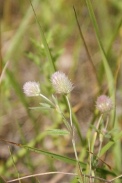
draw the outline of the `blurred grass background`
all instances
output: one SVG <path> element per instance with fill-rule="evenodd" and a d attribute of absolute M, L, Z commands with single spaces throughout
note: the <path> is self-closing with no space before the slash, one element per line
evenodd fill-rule
<path fill-rule="evenodd" d="M 0 136 L 11 141 L 25 144 L 30 143 L 30 145 L 41 149 L 45 149 L 54 152 L 58 152 L 69 157 L 73 157 L 73 152 L 70 140 L 67 136 L 55 137 L 47 136 L 43 133 L 45 129 L 56 128 L 64 128 L 60 117 L 52 111 L 31 111 L 28 107 L 38 106 L 39 98 L 28 98 L 24 96 L 22 88 L 25 81 L 39 81 L 42 91 L 46 96 L 50 97 L 52 93 L 50 81 L 50 74 L 51 74 L 49 61 L 45 53 L 45 49 L 40 35 L 39 28 L 35 20 L 34 14 L 30 5 L 29 1 L 17 0 L 0 0 L 0 18 L 1 24 L 0 43 L 1 47 L 0 58 L 1 77 L 0 90 Z M 71 0 L 67 1 L 61 0 L 55 1 L 43 0 L 32 0 L 33 5 L 51 51 L 53 59 L 57 69 L 66 73 L 74 83 L 75 87 L 70 97 L 74 111 L 78 120 L 83 139 L 85 139 L 88 128 L 94 116 L 95 100 L 98 94 L 104 93 L 108 93 L 108 82 L 106 78 L 101 55 L 97 41 L 93 25 L 91 22 L 88 10 L 85 1 Z M 117 122 L 120 129 L 122 129 L 122 41 L 122 0 L 105 0 L 101 1 L 93 0 L 92 4 L 97 21 L 100 33 L 100 37 L 106 53 L 109 66 L 114 77 L 116 96 L 116 106 Z M 31 174 L 38 172 L 43 172 L 56 170 L 61 171 L 73 171 L 73 167 L 61 162 L 54 161 L 54 160 L 10 145 L 11 155 L 18 154 L 15 165 L 20 175 Z M 12 159 L 7 144 L 0 142 L 0 158 L 1 176 L 8 180 L 19 176 L 13 165 Z M 108 156 L 107 160 L 117 174 L 121 174 L 122 166 L 122 161 L 121 152 L 115 157 L 117 146 Z M 99 82 L 99 86 L 97 81 L 82 40 L 80 36 L 73 9 L 73 5 L 75 7 L 80 25 L 88 48 L 95 67 Z M 73 182 L 70 177 L 64 176 L 45 176 L 41 178 L 42 182 Z M 83 150 L 78 136 L 77 138 L 78 153 Z M 36 180 L 30 179 L 22 182 L 36 182 Z M 88 156 L 84 153 L 80 159 L 84 159 Z M 61 104 L 65 109 L 62 99 Z"/>

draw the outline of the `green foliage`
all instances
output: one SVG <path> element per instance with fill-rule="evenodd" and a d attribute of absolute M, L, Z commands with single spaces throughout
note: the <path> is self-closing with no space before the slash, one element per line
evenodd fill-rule
<path fill-rule="evenodd" d="M 55 129 L 51 129 L 53 130 L 49 130 L 48 129 L 47 134 L 56 136 L 63 135 L 69 135 L 69 132 L 67 130 Z"/>
<path fill-rule="evenodd" d="M 113 139 L 111 139 L 111 141 L 106 144 L 101 150 L 100 156 L 103 156 L 101 155 L 105 154 L 105 152 L 109 149 L 111 149 L 109 148 L 117 142 L 117 140 L 120 140 L 122 136 L 122 132 L 117 133 L 119 134 L 114 135 Z"/>
<path fill-rule="evenodd" d="M 121 27 L 122 23 L 122 19 L 121 15 L 122 5 L 121 1 L 111 0 L 113 1 L 100 1 L 100 7 L 98 1 L 85 0 L 85 2 L 66 2 L 62 0 L 51 2 L 48 0 L 44 1 L 34 0 L 28 4 L 23 1 L 23 5 L 17 1 L 21 9 L 17 17 L 13 16 L 16 25 L 11 25 L 6 18 L 9 14 L 4 6 L 4 12 L 6 16 L 3 16 L 3 21 L 8 22 L 8 29 L 11 36 L 10 43 L 7 42 L 8 39 L 4 23 L 2 33 L 5 46 L 3 49 L 3 56 L 4 66 L 8 62 L 4 75 L 1 80 L 1 110 L 0 112 L 1 116 L 0 129 L 1 135 L 6 139 L 12 138 L 11 142 L 6 140 L 9 144 L 20 147 L 12 151 L 10 157 L 5 162 L 0 164 L 1 183 L 5 182 L 3 178 L 7 179 L 16 178 L 13 168 L 13 160 L 18 170 L 22 163 L 25 169 L 22 174 L 26 174 L 26 169 L 29 174 L 34 174 L 38 169 L 43 170 L 43 163 L 48 171 L 52 171 L 56 169 L 59 162 L 67 166 L 71 164 L 79 176 L 67 181 L 74 183 L 80 181 L 86 183 L 90 180 L 88 176 L 83 180 L 77 178 L 81 177 L 79 172 L 104 179 L 108 179 L 108 175 L 115 177 L 121 174 L 122 167 L 121 144 L 122 135 L 121 128 L 121 120 L 122 114 L 117 113 L 118 106 L 119 101 L 115 99 L 117 94 L 122 92 L 120 84 L 122 83 L 121 72 L 121 53 L 122 49 L 119 41 L 122 36 L 122 32 Z M 57 69 L 61 70 L 65 69 L 72 80 L 75 86 L 74 90 L 70 96 L 59 96 L 55 94 L 50 81 L 51 74 L 55 72 Z M 90 109 L 89 102 L 89 96 L 94 100 L 98 95 L 104 93 L 109 94 L 114 103 L 114 108 L 109 116 L 104 115 L 99 119 L 99 113 L 94 112 L 94 103 Z M 39 81 L 42 95 L 42 97 L 32 98 L 27 99 L 24 95 L 22 87 L 25 81 L 30 80 Z M 94 68 L 99 80 L 99 86 L 93 78 L 94 73 L 87 62 L 87 54 L 84 53 L 84 44 L 79 41 L 81 36 L 78 32 L 78 26 L 82 26 L 81 29 L 84 36 L 89 53 L 93 61 Z M 83 110 L 86 106 L 92 113 L 86 124 L 82 115 L 88 116 Z M 68 97 L 76 105 L 72 109 Z M 116 179 L 114 183 L 121 183 L 121 179 Z M 75 87 L 77 91 L 78 85 L 81 90 L 75 93 Z M 62 67 L 61 63 L 62 59 L 66 63 Z M 73 13 L 72 4 L 74 8 L 77 16 Z M 26 145 L 22 145 L 21 140 L 23 139 Z M 108 158 L 109 163 L 107 165 L 105 157 Z M 6 50 L 6 42 L 8 43 L 7 52 Z M 91 89 L 92 83 L 94 87 L 92 92 Z M 95 145 L 98 140 L 98 149 Z M 28 7 L 26 13 L 24 6 Z M 101 181 L 94 179 L 95 183 Z M 78 101 L 75 100 L 79 94 Z M 43 182 L 48 181 L 44 178 Z M 76 159 L 72 158 L 74 154 Z M 16 24 L 19 25 L 17 29 Z"/>

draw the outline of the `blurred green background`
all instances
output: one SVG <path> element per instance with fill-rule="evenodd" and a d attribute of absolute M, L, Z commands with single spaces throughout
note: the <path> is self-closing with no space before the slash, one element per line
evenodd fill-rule
<path fill-rule="evenodd" d="M 42 39 L 40 35 L 39 27 L 36 21 L 29 1 L 19 0 L 0 0 L 0 21 L 1 25 L 0 40 L 1 49 L 0 56 L 0 70 L 1 74 L 0 85 L 0 137 L 12 141 L 19 143 L 26 144 L 30 143 L 30 146 L 34 146 L 40 149 L 44 149 L 71 157 L 73 157 L 73 152 L 70 140 L 68 136 L 51 137 L 44 134 L 44 130 L 52 128 L 64 128 L 60 117 L 54 111 L 33 111 L 28 108 L 38 106 L 42 99 L 36 98 L 28 98 L 23 95 L 23 84 L 27 81 L 36 81 L 40 83 L 41 90 L 46 96 L 50 97 L 53 91 L 50 83 L 51 67 L 49 60 L 46 54 Z M 85 139 L 89 125 L 95 115 L 94 111 L 95 107 L 95 100 L 98 94 L 108 93 L 108 86 L 111 80 L 107 81 L 100 50 L 98 44 L 93 24 L 92 24 L 87 6 L 85 1 L 71 0 L 55 0 L 51 1 L 47 0 L 33 0 L 32 3 L 38 19 L 43 30 L 52 55 L 53 60 L 57 69 L 66 73 L 73 82 L 75 87 L 70 97 L 74 112 L 76 114 L 83 139 Z M 110 68 L 114 78 L 116 94 L 116 110 L 118 127 L 122 129 L 122 0 L 103 0 L 101 1 L 95 0 L 91 1 L 99 29 L 100 38 L 103 45 Z M 0 142 L 0 175 L 7 180 L 18 177 L 18 171 L 20 175 L 33 174 L 38 172 L 57 171 L 62 171 L 66 172 L 73 171 L 74 167 L 65 163 L 55 161 L 42 155 L 27 151 L 15 146 L 8 148 L 8 144 Z M 107 161 L 115 170 L 117 174 L 121 174 L 122 162 L 121 152 L 114 160 L 114 149 L 113 152 L 109 153 Z M 72 177 L 54 175 L 52 176 L 44 176 L 38 181 L 51 183 L 60 182 L 73 182 Z M 73 8 L 75 8 L 80 26 L 88 49 L 90 54 L 97 74 L 97 79 L 80 35 Z M 76 134 L 78 152 L 80 152 L 82 149 L 78 135 Z M 12 155 L 17 154 L 17 158 L 15 161 L 16 168 L 13 166 Z M 39 182 L 35 179 L 21 181 L 24 182 Z M 59 98 L 62 108 L 66 109 L 61 98 Z M 82 156 L 85 160 L 85 155 Z"/>

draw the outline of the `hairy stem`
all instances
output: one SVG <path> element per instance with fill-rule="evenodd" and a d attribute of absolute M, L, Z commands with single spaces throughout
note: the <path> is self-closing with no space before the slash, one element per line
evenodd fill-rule
<path fill-rule="evenodd" d="M 69 101 L 68 96 L 66 96 L 66 100 L 68 105 L 70 117 L 70 123 L 72 132 L 71 135 L 73 148 L 75 155 L 76 160 L 78 164 L 78 166 L 79 172 L 78 172 L 80 176 L 80 180 L 84 183 L 84 178 L 83 180 L 84 176 L 83 178 L 83 173 L 79 163 L 78 154 L 77 153 L 75 141 L 74 136 L 73 122 L 72 119 L 72 113 L 71 106 Z"/>

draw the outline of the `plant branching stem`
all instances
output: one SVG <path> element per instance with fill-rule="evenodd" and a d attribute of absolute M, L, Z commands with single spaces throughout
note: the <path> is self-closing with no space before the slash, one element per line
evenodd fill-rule
<path fill-rule="evenodd" d="M 53 107 L 55 107 L 55 104 L 50 100 L 42 94 L 38 94 L 46 101 Z"/>
<path fill-rule="evenodd" d="M 71 132 L 72 143 L 75 155 L 76 160 L 78 164 L 78 166 L 80 177 L 82 182 L 84 183 L 84 178 L 82 170 L 80 166 L 77 152 L 76 147 L 75 141 L 74 138 L 74 131 L 73 127 L 72 114 L 71 106 L 69 101 L 68 96 L 66 96 L 66 100 L 68 105 L 70 116 L 70 122 L 72 133 Z"/>
<path fill-rule="evenodd" d="M 101 135 L 100 139 L 100 143 L 98 153 L 98 157 L 99 157 L 102 146 L 103 140 L 103 134 L 99 134 Z M 109 116 L 107 116 L 107 118 L 104 130 L 106 131 L 108 126 L 109 118 Z"/>
<path fill-rule="evenodd" d="M 102 113 L 99 119 L 97 124 L 95 133 L 94 134 L 91 146 L 91 152 L 94 153 L 93 150 L 94 152 L 94 148 L 96 140 L 97 135 L 97 131 L 99 128 L 100 123 L 102 119 L 102 115 L 103 117 Z"/>
<path fill-rule="evenodd" d="M 97 136 L 97 133 L 99 132 L 97 132 L 99 128 L 101 120 L 102 120 L 102 115 L 103 117 L 102 113 L 101 115 L 96 126 L 96 130 L 94 134 L 93 139 L 91 145 L 91 151 L 94 155 L 94 149 Z M 94 171 L 92 171 L 92 176 L 94 176 Z"/>

